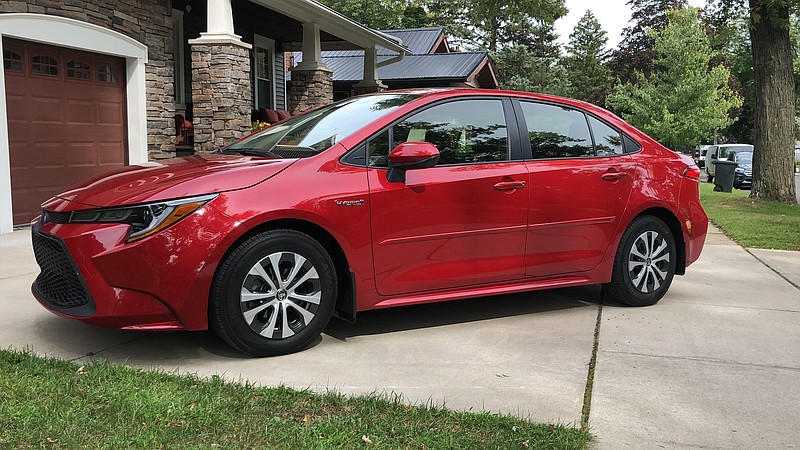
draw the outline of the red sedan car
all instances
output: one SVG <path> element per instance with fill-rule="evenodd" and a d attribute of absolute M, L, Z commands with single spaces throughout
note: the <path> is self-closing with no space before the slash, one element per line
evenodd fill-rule
<path fill-rule="evenodd" d="M 47 201 L 32 229 L 33 247 L 42 272 L 31 287 L 39 302 L 56 313 L 96 325 L 138 330 L 215 329 L 228 344 L 251 355 L 273 355 L 301 350 L 321 333 L 333 314 L 354 321 L 357 312 L 371 309 L 587 284 L 603 284 L 611 298 L 632 306 L 653 305 L 665 294 L 673 278 L 699 257 L 707 231 L 707 218 L 698 199 L 699 170 L 692 159 L 669 150 L 609 112 L 592 105 L 568 99 L 516 92 L 438 89 L 388 92 L 347 99 L 283 121 L 215 153 L 132 166 L 89 180 Z"/>

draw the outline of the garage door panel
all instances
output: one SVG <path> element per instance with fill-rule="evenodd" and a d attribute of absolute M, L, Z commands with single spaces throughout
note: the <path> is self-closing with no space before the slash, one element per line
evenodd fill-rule
<path fill-rule="evenodd" d="M 98 123 L 102 125 L 121 125 L 123 122 L 124 108 L 121 102 L 97 102 L 98 112 Z"/>
<path fill-rule="evenodd" d="M 9 123 L 17 123 L 25 121 L 24 111 L 22 111 L 25 99 L 24 95 L 8 92 L 13 92 L 10 88 L 9 84 L 7 82 L 7 93 L 6 97 L 7 111 L 7 115 Z"/>
<path fill-rule="evenodd" d="M 15 224 L 27 223 L 38 214 L 42 202 L 86 178 L 125 165 L 127 157 L 127 143 L 125 88 L 123 83 L 112 83 L 100 79 L 99 68 L 109 66 L 118 75 L 116 79 L 124 81 L 124 60 L 100 55 L 4 38 L 3 45 L 22 55 L 23 71 L 5 71 L 6 95 L 9 123 L 13 218 Z M 34 73 L 32 56 L 47 56 L 58 62 L 56 69 L 40 64 L 38 75 Z M 54 76 L 45 75 L 54 71 L 58 74 Z M 74 61 L 82 62 L 79 67 Z"/>
<path fill-rule="evenodd" d="M 64 116 L 65 122 L 69 125 L 91 125 L 95 122 L 93 110 L 94 103 L 88 100 L 72 99 L 66 99 L 65 112 Z"/>
<path fill-rule="evenodd" d="M 125 151 L 125 147 L 118 142 L 112 140 L 112 142 L 99 143 L 100 151 L 98 154 L 98 164 L 104 167 L 104 170 L 110 167 L 120 167 L 123 165 L 120 161 L 124 160 Z"/>
<path fill-rule="evenodd" d="M 68 146 L 68 168 L 75 168 L 87 166 L 93 167 L 98 165 L 98 159 L 97 150 L 94 142 L 71 142 Z"/>

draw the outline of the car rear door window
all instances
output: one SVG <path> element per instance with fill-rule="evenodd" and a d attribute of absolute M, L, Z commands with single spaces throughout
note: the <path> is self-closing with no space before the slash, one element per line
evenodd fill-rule
<path fill-rule="evenodd" d="M 369 142 L 369 162 L 374 167 L 386 167 L 389 149 L 403 142 L 430 142 L 436 146 L 441 155 L 438 165 L 447 165 L 505 161 L 510 160 L 510 152 L 509 139 L 502 101 L 498 99 L 471 99 L 438 104 L 408 117 L 390 128 L 389 133 L 380 133 Z"/>
<path fill-rule="evenodd" d="M 549 104 L 530 102 L 520 102 L 527 127 L 531 145 L 533 159 L 589 157 L 595 156 L 594 148 L 588 123 L 584 113 L 575 109 Z"/>

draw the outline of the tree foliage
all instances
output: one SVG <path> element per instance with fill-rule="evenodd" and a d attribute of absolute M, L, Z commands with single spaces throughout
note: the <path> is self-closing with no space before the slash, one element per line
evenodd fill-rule
<path fill-rule="evenodd" d="M 653 61 L 656 56 L 653 46 L 654 42 L 648 30 L 661 31 L 667 24 L 667 11 L 687 7 L 687 0 L 628 0 L 627 3 L 632 9 L 631 25 L 623 29 L 621 42 L 612 54 L 610 65 L 614 77 L 624 81 L 636 82 L 636 72 L 640 72 L 647 76 L 654 70 Z"/>
<path fill-rule="evenodd" d="M 404 14 L 408 8 L 416 6 L 403 0 L 318 0 L 322 3 L 342 14 L 362 24 L 375 29 L 398 29 L 404 27 L 403 20 Z"/>
<path fill-rule="evenodd" d="M 703 138 L 707 138 L 715 129 L 727 127 L 732 121 L 728 114 L 729 109 L 741 106 L 742 98 L 734 93 L 728 85 L 729 70 L 721 64 L 709 69 L 712 53 L 708 38 L 700 26 L 695 8 L 667 11 L 668 25 L 660 34 L 651 29 L 648 33 L 653 41 L 653 47 L 655 54 L 654 67 L 660 68 L 647 76 L 640 71 L 636 71 L 636 83 L 626 82 L 617 86 L 616 92 L 606 100 L 612 108 L 622 111 L 624 117 L 633 124 L 670 147 L 689 147 L 698 145 Z"/>
<path fill-rule="evenodd" d="M 544 24 L 552 25 L 556 20 L 566 14 L 567 10 L 562 0 L 427 0 L 425 4 L 435 23 L 443 24 L 456 43 L 468 48 L 496 51 L 510 45 L 529 45 L 535 42 L 535 33 L 530 33 Z"/>
<path fill-rule="evenodd" d="M 591 10 L 587 10 L 570 35 L 570 40 L 566 48 L 567 54 L 563 61 L 569 81 L 568 96 L 603 106 L 611 87 L 611 72 L 607 65 L 608 53 L 606 49 L 607 35 L 594 15 Z"/>
<path fill-rule="evenodd" d="M 543 93 L 562 96 L 567 95 L 568 85 L 566 71 L 558 62 L 556 58 L 536 55 L 526 45 L 516 45 L 503 48 L 497 52 L 491 53 L 500 86 L 503 89 Z"/>

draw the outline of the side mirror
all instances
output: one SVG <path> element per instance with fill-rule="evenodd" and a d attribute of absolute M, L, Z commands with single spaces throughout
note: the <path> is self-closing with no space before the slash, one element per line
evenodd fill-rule
<path fill-rule="evenodd" d="M 434 145 L 428 142 L 406 142 L 398 145 L 392 150 L 388 156 L 389 162 L 389 169 L 387 173 L 387 180 L 391 182 L 405 182 L 405 174 L 407 170 L 414 170 L 434 167 L 438 162 L 440 158 L 440 153 Z"/>

